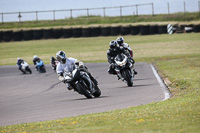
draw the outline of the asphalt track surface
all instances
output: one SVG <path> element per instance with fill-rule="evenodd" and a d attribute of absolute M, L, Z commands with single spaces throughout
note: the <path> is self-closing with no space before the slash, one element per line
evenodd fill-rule
<path fill-rule="evenodd" d="M 109 64 L 107 63 L 88 63 L 86 65 L 91 73 L 97 80 L 99 84 L 102 94 L 99 98 L 88 99 L 74 91 L 73 90 L 69 91 L 65 85 L 59 81 L 55 72 L 51 69 L 50 65 L 46 65 L 47 73 L 39 73 L 31 66 L 33 74 L 24 75 L 18 70 L 17 66 L 0 66 L 0 126 L 11 125 L 15 124 L 26 123 L 49 120 L 54 120 L 60 118 L 70 117 L 75 116 L 86 114 L 102 112 L 118 109 L 129 108 L 127 107 L 142 105 L 154 102 L 161 101 L 165 99 L 165 95 L 159 83 L 154 74 L 150 64 L 146 63 L 136 63 L 135 67 L 138 72 L 134 79 L 133 87 L 128 87 L 125 83 L 120 80 L 118 80 L 116 75 L 109 75 L 107 71 Z"/>

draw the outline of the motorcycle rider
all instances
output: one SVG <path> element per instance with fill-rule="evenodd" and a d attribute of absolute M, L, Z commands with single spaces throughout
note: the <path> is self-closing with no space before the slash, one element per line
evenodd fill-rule
<path fill-rule="evenodd" d="M 124 49 L 127 50 L 130 54 L 131 58 L 130 58 L 133 65 L 135 64 L 135 60 L 133 58 L 133 52 L 129 45 L 128 44 L 124 42 L 124 38 L 122 37 L 118 37 L 116 40 L 120 47 L 126 48 Z M 134 68 L 134 73 L 137 74 L 137 70 L 136 72 Z"/>
<path fill-rule="evenodd" d="M 38 62 L 43 61 L 36 55 L 34 55 L 33 58 L 33 63 L 36 69 L 36 70 L 40 72 L 40 67 L 36 65 L 38 64 L 36 63 L 40 63 Z"/>
<path fill-rule="evenodd" d="M 23 71 L 22 68 L 21 62 L 22 63 L 25 61 L 19 57 L 18 59 L 17 57 L 17 64 L 19 68 L 19 70 Z"/>
<path fill-rule="evenodd" d="M 50 60 L 51 62 L 52 69 L 54 69 L 55 71 L 56 65 L 56 59 L 52 56 Z"/>
<path fill-rule="evenodd" d="M 116 74 L 115 67 L 115 63 L 114 59 L 117 55 L 121 53 L 125 54 L 128 58 L 132 60 L 130 55 L 129 52 L 126 51 L 124 47 L 120 47 L 118 43 L 114 40 L 112 40 L 109 44 L 110 49 L 107 51 L 107 55 L 108 61 L 110 64 L 108 71 L 109 74 L 114 74 L 114 75 Z"/>
<path fill-rule="evenodd" d="M 33 63 L 37 71 L 38 71 L 37 63 L 35 63 L 41 59 L 37 57 L 39 56 L 35 55 L 33 57 Z"/>
<path fill-rule="evenodd" d="M 67 84 L 67 88 L 70 90 L 73 89 L 73 85 L 72 87 L 69 83 L 67 83 L 65 80 L 63 76 L 64 68 L 67 66 L 73 65 L 77 65 L 78 67 L 89 75 L 91 79 L 94 83 L 95 84 L 97 85 L 98 84 L 96 80 L 91 74 L 88 70 L 86 66 L 83 65 L 85 64 L 77 59 L 71 57 L 67 58 L 65 52 L 63 51 L 58 51 L 56 54 L 56 58 L 59 63 L 57 65 L 56 71 L 58 75 L 58 79 L 64 83 L 66 83 Z"/>
<path fill-rule="evenodd" d="M 112 40 L 109 44 L 110 49 L 107 51 L 107 55 L 108 61 L 110 64 L 108 71 L 109 74 L 116 74 L 115 68 L 115 64 L 113 63 L 115 63 L 114 59 L 118 54 L 122 53 L 127 55 L 127 53 L 123 47 L 119 47 L 119 44 L 114 40 Z"/>

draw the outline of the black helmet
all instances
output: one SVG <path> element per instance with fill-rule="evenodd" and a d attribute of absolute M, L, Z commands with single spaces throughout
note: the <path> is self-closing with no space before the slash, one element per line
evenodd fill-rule
<path fill-rule="evenodd" d="M 118 45 L 116 41 L 114 40 L 112 40 L 109 44 L 110 48 L 113 49 L 117 47 L 118 47 Z"/>
<path fill-rule="evenodd" d="M 59 51 L 56 53 L 56 57 L 57 61 L 58 61 L 62 64 L 65 64 L 66 62 L 66 55 L 64 51 Z"/>
<path fill-rule="evenodd" d="M 122 37 L 118 37 L 116 41 L 117 41 L 117 43 L 121 46 L 124 42 L 124 38 Z"/>

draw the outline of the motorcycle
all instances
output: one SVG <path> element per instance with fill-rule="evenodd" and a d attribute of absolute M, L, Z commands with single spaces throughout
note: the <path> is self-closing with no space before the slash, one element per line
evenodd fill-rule
<path fill-rule="evenodd" d="M 32 72 L 30 68 L 29 69 L 29 64 L 25 61 L 24 60 L 21 64 L 22 68 L 21 66 L 21 69 L 20 69 L 23 74 L 26 74 L 26 72 L 30 72 L 28 73 L 32 74 Z"/>
<path fill-rule="evenodd" d="M 101 92 L 97 85 L 94 84 L 93 81 L 92 81 L 87 73 L 77 66 L 73 65 L 70 65 L 65 67 L 63 75 L 66 82 L 72 86 L 75 91 L 89 99 L 90 98 L 92 98 L 92 96 L 97 97 L 99 97 L 101 94 Z"/>
<path fill-rule="evenodd" d="M 36 62 L 37 70 L 41 73 L 46 73 L 46 70 L 44 64 L 42 60 L 40 60 Z"/>
<path fill-rule="evenodd" d="M 127 83 L 127 85 L 131 87 L 133 84 L 133 79 L 135 75 L 134 72 L 133 64 L 132 63 L 125 54 L 121 53 L 122 54 L 118 54 L 114 59 L 115 63 L 115 70 L 118 76 L 123 82 Z"/>

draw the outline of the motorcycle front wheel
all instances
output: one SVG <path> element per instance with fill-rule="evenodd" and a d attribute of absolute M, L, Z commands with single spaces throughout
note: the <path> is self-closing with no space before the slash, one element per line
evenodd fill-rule
<path fill-rule="evenodd" d="M 81 82 L 79 82 L 76 86 L 79 92 L 89 99 L 92 98 L 92 94 L 91 93 L 87 88 L 88 88 L 86 83 L 83 81 Z"/>
<path fill-rule="evenodd" d="M 133 82 L 131 80 L 131 76 L 129 72 L 127 71 L 129 70 L 123 70 L 122 73 L 122 75 L 127 82 L 127 84 L 130 88 L 131 87 L 133 86 Z"/>

